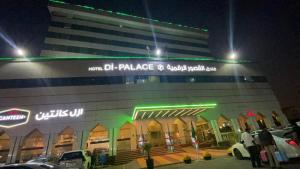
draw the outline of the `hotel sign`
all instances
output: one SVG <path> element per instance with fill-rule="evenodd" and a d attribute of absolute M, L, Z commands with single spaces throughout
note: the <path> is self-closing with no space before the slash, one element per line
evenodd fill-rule
<path fill-rule="evenodd" d="M 117 63 L 112 62 L 110 63 L 102 63 L 98 65 L 88 67 L 88 71 L 93 72 L 111 72 L 115 71 L 122 72 L 216 72 L 217 68 L 214 66 L 203 64 L 198 64 L 172 63 L 158 62 L 130 63 L 121 63 L 123 62 Z"/>
<path fill-rule="evenodd" d="M 14 108 L 10 109 L 4 110 L 0 112 L 0 127 L 9 128 L 25 124 L 28 122 L 30 115 L 30 111 L 28 110 Z"/>

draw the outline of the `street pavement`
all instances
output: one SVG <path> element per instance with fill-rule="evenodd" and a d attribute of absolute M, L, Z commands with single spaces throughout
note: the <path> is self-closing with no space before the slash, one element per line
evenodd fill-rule
<path fill-rule="evenodd" d="M 219 157 L 209 161 L 201 160 L 203 161 L 196 161 L 191 164 L 176 164 L 167 166 L 157 167 L 159 169 L 196 169 L 200 168 L 207 169 L 253 169 L 251 165 L 251 164 L 250 160 L 236 160 L 235 158 L 231 157 Z M 282 165 L 282 168 L 285 169 L 300 169 L 300 163 L 298 159 L 298 162 L 294 162 L 290 164 L 286 164 Z M 267 166 L 269 165 L 264 165 L 264 168 L 271 168 Z"/>
<path fill-rule="evenodd" d="M 237 160 L 233 157 L 228 156 L 224 156 L 222 157 L 217 157 L 213 159 L 208 161 L 204 160 L 193 161 L 192 164 L 185 164 L 181 163 L 177 164 L 173 164 L 162 166 L 155 167 L 155 168 L 160 169 L 201 169 L 199 168 L 206 169 L 253 169 L 249 160 Z M 126 165 L 109 167 L 109 169 L 136 169 L 141 168 L 134 162 Z M 300 169 L 300 160 L 298 159 L 291 163 L 282 165 L 283 169 Z M 269 168 L 266 164 L 264 168 Z"/>

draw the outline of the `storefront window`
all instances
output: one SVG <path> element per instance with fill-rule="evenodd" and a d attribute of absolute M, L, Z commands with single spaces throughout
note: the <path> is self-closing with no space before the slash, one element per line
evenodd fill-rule
<path fill-rule="evenodd" d="M 233 131 L 232 128 L 231 124 L 229 120 L 223 116 L 222 116 L 218 119 L 218 123 L 219 129 L 221 133 L 231 132 Z"/>
<path fill-rule="evenodd" d="M 262 114 L 258 113 L 257 112 L 256 120 L 258 125 L 260 129 L 266 128 L 267 127 L 265 122 L 265 118 Z"/>
<path fill-rule="evenodd" d="M 125 123 L 120 129 L 119 136 L 117 140 L 117 150 L 120 151 L 129 151 L 135 149 L 137 145 L 135 129 L 135 126 L 129 123 Z"/>
<path fill-rule="evenodd" d="M 198 141 L 199 139 L 199 146 L 202 147 L 209 147 L 216 144 L 216 141 L 215 136 L 212 131 L 212 129 L 207 120 L 201 117 L 201 118 L 198 119 L 196 125 L 197 130 L 196 130 Z"/>
<path fill-rule="evenodd" d="M 44 139 L 43 135 L 39 130 L 35 129 L 25 137 L 23 143 L 21 147 L 20 162 L 25 162 L 32 159 L 40 156 L 41 154 L 42 156 L 44 145 Z"/>
<path fill-rule="evenodd" d="M 240 127 L 243 131 L 246 131 L 244 130 L 248 128 L 252 129 L 252 128 L 248 123 L 248 118 L 243 115 L 240 115 L 238 118 L 238 120 Z"/>
<path fill-rule="evenodd" d="M 67 151 L 71 151 L 73 147 L 74 139 L 74 130 L 72 128 L 68 127 L 62 131 L 62 132 L 57 135 L 57 138 L 54 144 L 54 146 L 52 150 L 52 155 L 56 157 L 59 157 L 63 152 Z"/>
<path fill-rule="evenodd" d="M 87 149 L 94 154 L 96 153 L 100 153 L 102 151 L 108 152 L 109 146 L 109 142 L 108 133 L 107 129 L 103 126 L 98 124 L 95 128 L 92 129 L 89 135 L 89 138 L 87 142 Z"/>
<path fill-rule="evenodd" d="M 0 163 L 5 163 L 7 159 L 9 151 L 10 145 L 10 139 L 8 135 L 4 132 L 0 132 Z"/>

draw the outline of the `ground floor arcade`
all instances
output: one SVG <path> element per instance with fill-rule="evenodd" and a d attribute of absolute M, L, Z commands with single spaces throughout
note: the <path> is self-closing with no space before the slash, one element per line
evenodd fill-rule
<path fill-rule="evenodd" d="M 286 123 L 276 112 L 272 112 L 271 118 L 261 113 L 256 113 L 252 117 L 251 113 L 233 118 L 225 115 L 220 115 L 216 118 L 212 119 L 202 116 L 201 113 L 205 112 L 207 108 L 202 108 L 197 110 L 176 108 L 175 110 L 163 109 L 152 110 L 150 111 L 144 109 L 135 116 L 133 121 L 129 121 L 124 123 L 118 127 L 106 127 L 105 125 L 97 123 L 92 128 L 79 130 L 71 126 L 65 126 L 59 133 L 43 133 L 39 128 L 35 128 L 24 136 L 14 136 L 4 130 L 0 132 L 0 163 L 4 163 L 23 162 L 42 155 L 57 158 L 62 152 L 79 149 L 85 149 L 95 153 L 104 151 L 112 155 L 116 155 L 118 151 L 133 151 L 139 149 L 139 145 L 141 141 L 148 142 L 155 146 L 166 146 L 168 139 L 172 138 L 172 144 L 177 145 L 191 145 L 191 132 L 193 127 L 195 129 L 199 147 L 222 146 L 226 146 L 235 143 L 239 138 L 241 131 L 248 127 L 254 130 L 265 126 L 269 127 L 284 127 Z M 180 116 L 185 113 L 191 115 L 185 116 Z"/>

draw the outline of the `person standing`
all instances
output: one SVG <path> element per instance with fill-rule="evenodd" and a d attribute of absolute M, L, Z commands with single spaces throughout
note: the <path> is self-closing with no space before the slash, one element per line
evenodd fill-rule
<path fill-rule="evenodd" d="M 260 167 L 262 167 L 260 158 L 259 157 L 258 147 L 257 146 L 250 132 L 250 129 L 246 127 L 245 132 L 243 132 L 241 136 L 241 140 L 244 145 L 247 149 L 250 155 L 250 157 L 252 165 L 253 168 Z"/>
<path fill-rule="evenodd" d="M 260 132 L 258 136 L 262 147 L 266 150 L 268 157 L 269 163 L 271 168 L 281 168 L 280 165 L 280 164 L 275 155 L 276 146 L 275 141 L 272 135 L 267 129 L 268 128 L 264 127 L 261 132 Z"/>

